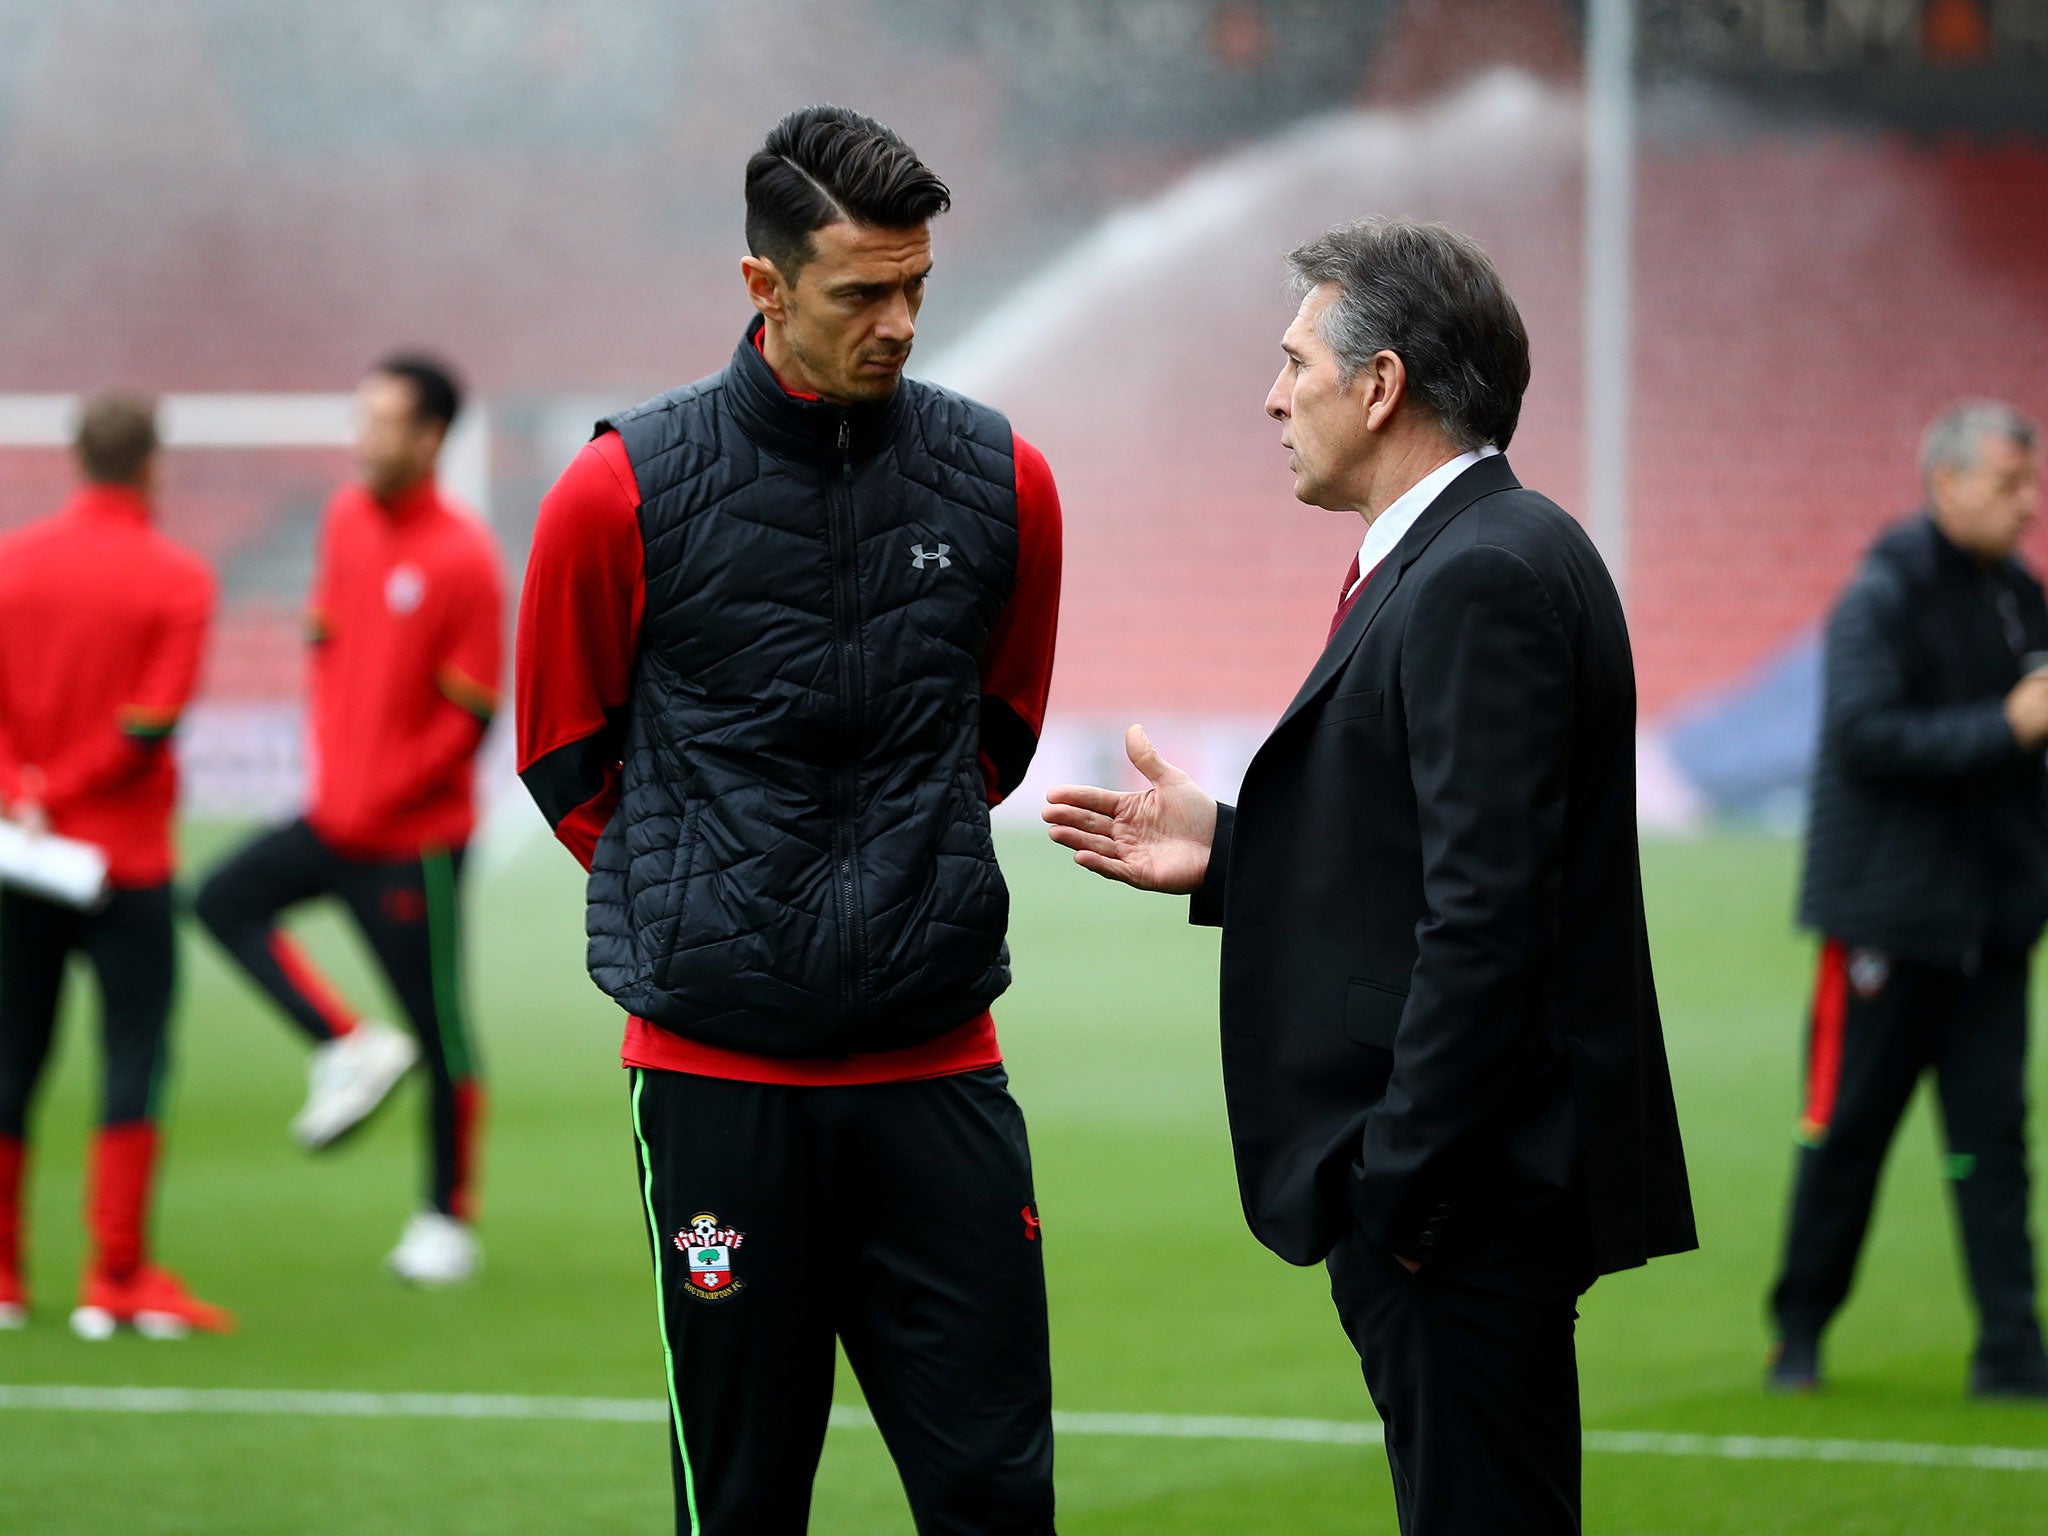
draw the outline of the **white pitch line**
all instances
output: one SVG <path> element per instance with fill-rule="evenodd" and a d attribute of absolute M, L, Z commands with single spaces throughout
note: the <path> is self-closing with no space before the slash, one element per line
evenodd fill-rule
<path fill-rule="evenodd" d="M 0 1385 L 0 1410 L 472 1420 L 666 1423 L 669 1406 L 661 1400 L 542 1396 L 117 1387 Z M 2048 1449 L 1902 1442 L 1587 1430 L 1582 1441 L 1587 1452 L 1733 1460 L 1905 1466 L 1993 1471 L 2048 1472 Z M 1117 1413 L 1055 1412 L 1055 1430 L 1065 1435 L 1309 1443 L 1352 1446 L 1379 1445 L 1383 1433 L 1378 1423 L 1308 1419 Z M 833 1407 L 829 1423 L 836 1429 L 872 1429 L 875 1421 L 863 1408 Z"/>
<path fill-rule="evenodd" d="M 1785 1437 L 1719 1436 L 1602 1430 L 1590 1430 L 1583 1433 L 1584 1449 L 1595 1452 L 1728 1459 L 1913 1466 L 2006 1471 L 2048 1471 L 2048 1449 Z"/>
<path fill-rule="evenodd" d="M 666 1422 L 669 1408 L 661 1400 L 451 1394 L 63 1386 L 0 1386 L 0 1409 L 18 1409 L 124 1413 L 571 1421 Z"/>

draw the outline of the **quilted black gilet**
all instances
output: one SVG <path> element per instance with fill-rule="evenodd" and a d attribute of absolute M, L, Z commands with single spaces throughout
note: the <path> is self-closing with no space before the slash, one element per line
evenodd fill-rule
<path fill-rule="evenodd" d="M 639 484 L 646 602 L 624 741 L 622 800 L 597 847 L 588 890 L 588 962 L 593 979 L 626 1009 L 657 1026 L 706 1044 L 766 1054 L 823 1057 L 913 1045 L 976 1017 L 1008 986 L 1008 894 L 993 852 L 979 756 L 980 659 L 1015 584 L 1018 551 L 1013 437 L 999 412 L 937 387 L 906 379 L 887 402 L 849 407 L 789 397 L 753 344 L 758 319 L 722 372 L 598 423 L 619 433 Z"/>

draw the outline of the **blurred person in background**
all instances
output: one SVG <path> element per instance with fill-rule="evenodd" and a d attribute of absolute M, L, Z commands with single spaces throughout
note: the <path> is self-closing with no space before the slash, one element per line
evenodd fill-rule
<path fill-rule="evenodd" d="M 1131 727 L 1128 755 L 1150 786 L 1139 793 L 1065 785 L 1049 795 L 1051 834 L 1083 867 L 1136 888 L 1191 896 L 1190 921 L 1222 927 L 1221 1021 L 1224 1076 L 1242 1203 L 1255 1235 L 1291 1264 L 1326 1263 L 1334 1301 L 1381 1417 L 1402 1536 L 1577 1533 L 1582 1515 L 1575 1302 L 1598 1276 L 1697 1246 L 1644 920 L 1635 805 L 1635 677 L 1622 605 L 1598 553 L 1574 518 L 1518 482 L 1505 457 L 1530 377 L 1529 341 L 1516 305 L 1484 251 L 1443 225 L 1375 218 L 1333 229 L 1289 254 L 1299 304 L 1267 402 L 1303 503 L 1361 516 L 1365 527 L 1320 659 L 1245 773 L 1238 806 L 1221 806 Z"/>
<path fill-rule="evenodd" d="M 172 819 L 178 770 L 168 742 L 194 689 L 217 593 L 206 563 L 152 526 L 158 440 L 154 402 L 111 392 L 86 403 L 74 443 L 85 483 L 58 513 L 0 538 L 0 804 L 17 825 L 93 844 L 106 855 L 108 889 L 102 904 L 85 911 L 10 887 L 0 893 L 0 1328 L 25 1322 L 23 1214 L 28 1112 L 50 1049 L 69 959 L 83 953 L 97 977 L 102 1008 L 103 1069 L 101 1123 L 92 1146 L 86 1210 L 93 1245 L 72 1326 L 84 1337 L 105 1338 L 123 1324 L 157 1337 L 230 1329 L 229 1314 L 192 1297 L 176 1276 L 150 1262 L 148 1224 L 159 1146 L 158 1113 L 175 979 Z"/>
<path fill-rule="evenodd" d="M 485 523 L 441 492 L 435 467 L 461 401 L 450 371 L 430 358 L 398 355 L 374 369 L 360 387 L 357 455 L 362 479 L 339 490 L 328 505 L 310 603 L 310 795 L 303 817 L 257 837 L 213 872 L 197 896 L 198 916 L 227 952 L 313 1044 L 308 1095 L 291 1132 L 308 1151 L 331 1147 L 364 1121 L 422 1056 L 426 1067 L 427 1186 L 425 1208 L 409 1222 L 387 1262 L 403 1280 L 439 1285 L 469 1278 L 480 1266 L 475 1187 L 484 1095 L 461 971 L 460 877 L 474 822 L 475 759 L 496 704 L 502 661 L 502 588 L 497 551 Z M 412 1027 L 412 1035 L 354 1012 L 279 923 L 287 908 L 328 896 L 343 901 L 384 971 Z"/>
<path fill-rule="evenodd" d="M 520 773 L 557 834 L 590 872 L 587 927 L 592 978 L 627 1011 L 624 1052 L 666 1356 L 677 1532 L 698 1536 L 792 1536 L 805 1530 L 831 1399 L 837 1336 L 894 1456 L 922 1536 L 1053 1531 L 1050 1371 L 1040 1228 L 1024 1121 L 1008 1089 L 989 1005 L 1008 987 L 1007 893 L 990 838 L 988 808 L 1015 789 L 1036 749 L 1052 668 L 1061 568 L 1060 508 L 1047 462 L 992 408 L 903 376 L 932 260 L 928 223 L 951 204 L 948 189 L 896 133 L 842 107 L 809 107 L 779 122 L 746 169 L 746 290 L 757 314 L 717 375 L 606 419 L 542 504 L 526 578 L 517 646 Z"/>
<path fill-rule="evenodd" d="M 1822 937 L 1783 1267 L 1769 1301 L 1777 1339 L 1767 1382 L 1776 1391 L 1812 1391 L 1821 1383 L 1820 1339 L 1849 1292 L 1887 1148 L 1918 1081 L 1934 1072 L 1949 1156 L 1947 1169 L 1980 1324 L 1969 1387 L 1978 1396 L 2048 1398 L 2048 1363 L 2036 1314 L 2025 1139 L 2029 958 L 2048 916 L 2048 604 L 2015 550 L 2037 507 L 2037 428 L 2004 404 L 1970 402 L 1946 412 L 1926 430 L 1920 464 L 1928 507 L 1882 536 L 1832 611 L 1826 628 L 1823 719 L 1814 779 L 1799 918 Z"/>

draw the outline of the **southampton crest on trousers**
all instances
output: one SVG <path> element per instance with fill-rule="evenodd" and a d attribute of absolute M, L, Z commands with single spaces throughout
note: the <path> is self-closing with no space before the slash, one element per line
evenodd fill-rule
<path fill-rule="evenodd" d="M 674 1235 L 673 1242 L 688 1260 L 688 1286 L 691 1295 L 703 1301 L 720 1301 L 744 1289 L 744 1282 L 733 1273 L 733 1253 L 744 1243 L 744 1234 L 737 1229 L 722 1225 L 715 1213 L 701 1212 L 692 1217 L 687 1228 Z"/>

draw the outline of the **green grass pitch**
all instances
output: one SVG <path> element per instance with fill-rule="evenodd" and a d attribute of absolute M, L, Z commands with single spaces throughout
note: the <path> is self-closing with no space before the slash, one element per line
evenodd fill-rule
<path fill-rule="evenodd" d="M 472 997 L 493 1094 L 484 1186 L 487 1274 L 473 1290 L 404 1291 L 379 1266 L 415 1201 L 418 1099 L 411 1089 L 354 1143 L 317 1161 L 296 1153 L 284 1131 L 303 1084 L 300 1046 L 192 939 L 179 1018 L 158 1247 L 202 1294 L 237 1309 L 242 1331 L 224 1340 L 78 1342 L 65 1327 L 79 1256 L 80 1173 L 97 1057 L 82 984 L 40 1109 L 32 1204 L 33 1326 L 0 1338 L 0 1383 L 659 1397 L 659 1355 L 613 1013 L 582 975 L 580 885 L 564 853 L 539 843 L 470 889 Z M 1228 1156 L 1214 1046 L 1214 935 L 1184 925 L 1184 904 L 1103 886 L 1028 833 L 1002 839 L 1016 898 L 1017 986 L 997 1010 L 1014 1086 L 1031 1123 L 1048 1248 L 1058 1407 L 1069 1411 L 1368 1419 L 1371 1411 L 1318 1271 L 1293 1271 L 1257 1247 L 1241 1225 Z M 1773 840 L 1653 844 L 1645 854 L 1657 963 L 1705 1250 L 1602 1282 L 1584 1303 L 1579 1352 L 1590 1429 L 2048 1448 L 2048 1410 L 1972 1404 L 1962 1394 L 1969 1326 L 1925 1103 L 1903 1131 L 1857 1294 L 1831 1340 L 1832 1390 L 1811 1401 L 1762 1396 L 1762 1311 L 1788 1172 L 1810 948 L 1788 929 L 1793 849 Z M 0 1408 L 0 1531 L 13 1536 L 180 1533 L 556 1533 L 666 1530 L 670 1489 L 658 1424 L 186 1416 Z M 1586 1458 L 1587 1528 L 1628 1533 L 2029 1533 L 2048 1529 L 2048 1472 L 1591 1453 Z M 1064 1436 L 1059 1446 L 1061 1528 L 1071 1536 L 1393 1532 L 1385 1462 L 1373 1446 Z M 877 1435 L 852 1427 L 829 1435 L 812 1528 L 822 1534 L 907 1531 L 903 1502 Z M 324 913 L 305 924 L 313 946 L 357 996 L 387 1007 L 341 923 Z M 218 828 L 188 837 L 196 865 L 223 845 Z M 859 1402 L 842 1368 L 840 1401 Z"/>

